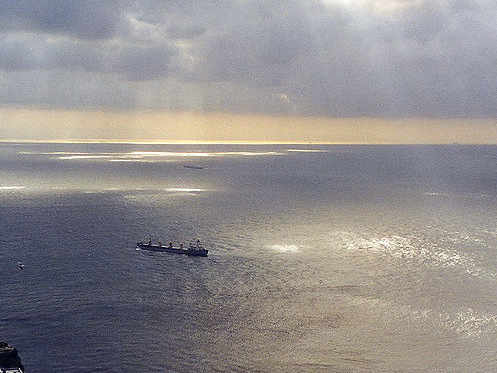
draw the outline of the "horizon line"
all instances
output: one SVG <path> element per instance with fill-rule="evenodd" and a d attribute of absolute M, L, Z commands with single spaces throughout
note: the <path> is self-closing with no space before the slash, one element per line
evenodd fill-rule
<path fill-rule="evenodd" d="M 442 143 L 434 142 L 414 142 L 410 143 L 392 142 L 338 142 L 312 140 L 306 141 L 275 141 L 253 140 L 167 140 L 163 139 L 159 140 L 143 139 L 0 139 L 0 143 L 9 144 L 17 143 L 24 144 L 124 144 L 147 145 L 192 145 L 196 144 L 203 145 L 295 145 L 497 145 L 497 143 L 452 142 L 446 142 Z"/>

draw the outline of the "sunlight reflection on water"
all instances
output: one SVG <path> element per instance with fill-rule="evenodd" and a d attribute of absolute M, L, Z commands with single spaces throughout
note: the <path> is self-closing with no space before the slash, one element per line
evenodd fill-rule
<path fill-rule="evenodd" d="M 328 150 L 316 149 L 287 149 L 287 152 L 295 152 L 312 153 L 325 153 L 329 152 Z"/>
<path fill-rule="evenodd" d="M 200 192 L 207 191 L 206 189 L 198 188 L 185 188 L 177 187 L 175 188 L 166 188 L 165 191 L 172 192 Z"/>
<path fill-rule="evenodd" d="M 0 190 L 21 190 L 27 188 L 24 186 L 0 186 Z"/>
<path fill-rule="evenodd" d="M 294 245 L 271 245 L 270 248 L 275 251 L 287 253 L 287 252 L 294 253 L 300 251 L 298 246 Z"/>
<path fill-rule="evenodd" d="M 101 152 L 97 153 L 81 152 L 17 152 L 21 155 L 44 155 L 55 156 L 55 159 L 63 160 L 86 159 L 129 159 L 131 160 L 151 157 L 155 158 L 196 157 L 213 157 L 236 156 L 270 156 L 283 155 L 284 153 L 273 151 L 262 152 L 246 151 L 207 152 L 181 152 L 159 151 L 143 151 L 121 152 Z"/>

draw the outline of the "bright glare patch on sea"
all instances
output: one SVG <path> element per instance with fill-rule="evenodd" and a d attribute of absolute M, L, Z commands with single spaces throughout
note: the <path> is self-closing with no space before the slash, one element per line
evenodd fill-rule
<path fill-rule="evenodd" d="M 287 149 L 288 152 L 294 152 L 311 153 L 325 153 L 329 152 L 328 150 L 318 149 Z"/>
<path fill-rule="evenodd" d="M 166 188 L 165 191 L 172 192 L 201 192 L 206 191 L 206 189 L 198 188 L 186 188 L 176 187 L 174 188 Z"/>
<path fill-rule="evenodd" d="M 7 191 L 20 190 L 25 189 L 25 186 L 20 186 L 15 185 L 11 186 L 0 186 L 0 191 Z"/>
<path fill-rule="evenodd" d="M 295 253 L 299 251 L 300 251 L 298 246 L 296 245 L 280 245 L 277 244 L 269 246 L 271 250 L 277 251 L 283 253 Z"/>
<path fill-rule="evenodd" d="M 142 162 L 142 160 L 147 159 L 145 162 L 156 162 L 160 160 L 171 158 L 201 158 L 224 157 L 250 157 L 283 155 L 285 153 L 272 151 L 265 152 L 245 151 L 215 152 L 186 152 L 142 151 L 134 151 L 126 153 L 119 152 L 105 153 L 66 152 L 33 152 L 21 151 L 17 154 L 30 156 L 43 155 L 51 156 L 59 160 L 108 160 L 112 162 Z M 148 160 L 153 157 L 156 160 Z"/>

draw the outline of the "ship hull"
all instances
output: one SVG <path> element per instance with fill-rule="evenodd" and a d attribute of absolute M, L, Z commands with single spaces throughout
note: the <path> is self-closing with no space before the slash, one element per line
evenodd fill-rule
<path fill-rule="evenodd" d="M 184 255 L 191 256 L 199 256 L 206 257 L 208 253 L 208 249 L 186 249 L 170 247 L 156 245 L 141 243 L 137 243 L 137 248 L 144 250 L 150 251 L 161 252 L 165 252 Z"/>

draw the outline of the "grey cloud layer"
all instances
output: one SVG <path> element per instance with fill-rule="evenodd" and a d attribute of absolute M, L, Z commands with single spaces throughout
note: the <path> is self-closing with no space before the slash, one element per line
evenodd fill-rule
<path fill-rule="evenodd" d="M 41 0 L 0 0 L 0 18 L 1 24 L 0 28 L 4 31 L 14 30 L 27 31 L 36 31 L 50 33 L 71 35 L 79 38 L 96 39 L 112 37 L 119 30 L 119 25 L 123 20 L 122 15 L 126 4 L 117 0 Z"/>
<path fill-rule="evenodd" d="M 144 0 L 140 1 L 0 0 L 0 100 L 5 104 L 84 108 L 88 107 L 111 108 L 143 107 L 182 110 L 213 110 L 343 116 L 367 115 L 390 116 L 496 116 L 497 107 L 497 3 L 486 0 L 370 0 L 352 8 L 331 1 L 305 0 L 278 1 L 274 0 Z"/>

